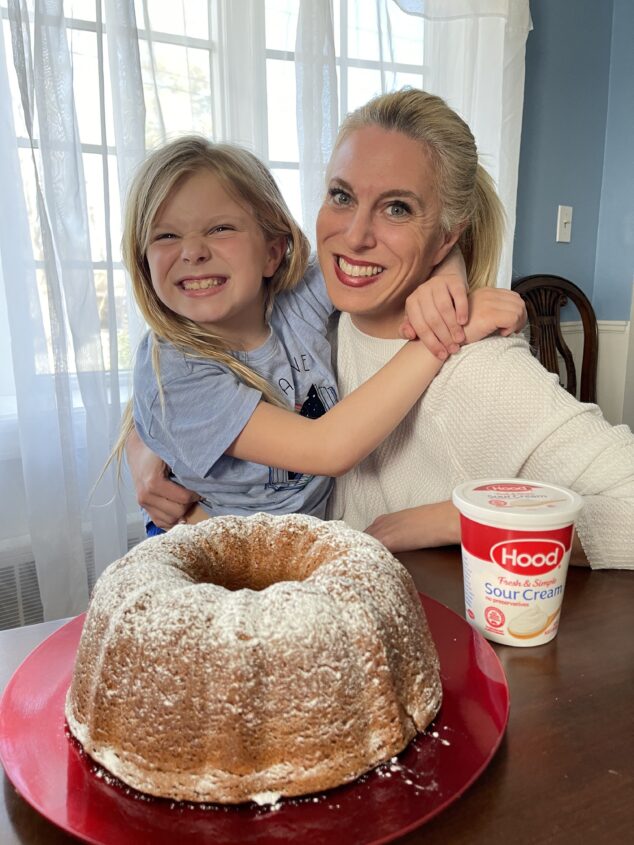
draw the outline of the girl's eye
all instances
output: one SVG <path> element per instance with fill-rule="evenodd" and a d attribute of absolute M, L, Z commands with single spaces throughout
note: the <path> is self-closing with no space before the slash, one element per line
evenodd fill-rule
<path fill-rule="evenodd" d="M 334 205 L 339 206 L 348 206 L 351 202 L 351 197 L 347 192 L 340 188 L 331 188 L 328 192 L 331 201 Z"/>
<path fill-rule="evenodd" d="M 404 218 L 411 214 L 411 209 L 409 205 L 402 201 L 392 201 L 387 207 L 387 213 L 389 217 L 397 219 Z"/>
<path fill-rule="evenodd" d="M 177 237 L 174 233 L 164 232 L 166 233 L 160 233 L 156 235 L 155 236 L 153 240 L 156 241 L 165 240 L 169 240 L 173 239 Z"/>
<path fill-rule="evenodd" d="M 230 225 L 226 224 L 221 224 L 213 227 L 209 230 L 209 234 L 220 234 L 228 232 L 234 231 L 234 227 Z"/>

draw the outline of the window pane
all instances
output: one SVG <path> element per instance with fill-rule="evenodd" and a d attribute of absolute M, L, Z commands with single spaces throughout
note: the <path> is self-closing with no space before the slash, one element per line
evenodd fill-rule
<path fill-rule="evenodd" d="M 18 152 L 20 163 L 20 168 L 29 223 L 33 256 L 36 261 L 43 261 L 43 253 L 41 235 L 37 210 L 36 185 L 33 162 L 33 158 L 30 150 L 20 148 Z"/>
<path fill-rule="evenodd" d="M 180 2 L 159 0 L 135 0 L 135 10 L 137 27 L 141 29 L 147 28 L 154 31 L 205 39 L 209 39 L 208 0 L 180 0 Z M 149 21 L 145 20 L 143 10 L 145 4 L 148 11 Z"/>
<path fill-rule="evenodd" d="M 129 321 L 128 316 L 129 312 L 126 285 L 125 274 L 123 270 L 114 270 L 114 279 L 115 301 L 117 328 L 118 362 L 120 369 L 131 369 L 133 362 L 133 352 L 130 334 Z"/>
<path fill-rule="evenodd" d="M 340 25 L 341 19 L 341 4 L 342 0 L 334 0 L 333 7 L 333 22 L 334 36 L 335 54 L 338 58 L 341 53 Z M 347 3 L 347 0 L 343 0 L 344 3 Z"/>
<path fill-rule="evenodd" d="M 424 20 L 421 16 L 410 15 L 402 11 L 397 3 L 391 2 L 388 6 L 392 42 L 394 50 L 394 58 L 395 62 L 422 66 L 424 61 L 423 51 L 424 41 Z"/>
<path fill-rule="evenodd" d="M 276 168 L 271 171 L 286 201 L 291 212 L 299 224 L 303 226 L 302 217 L 299 170 L 281 169 Z"/>
<path fill-rule="evenodd" d="M 117 166 L 117 160 L 115 156 L 108 156 L 108 163 L 109 188 L 110 196 L 110 222 L 111 244 L 112 260 L 116 263 L 121 263 L 121 240 L 123 231 L 122 227 L 121 198 L 119 192 L 119 184 Z"/>
<path fill-rule="evenodd" d="M 266 0 L 266 49 L 294 52 L 299 8 L 299 0 Z"/>
<path fill-rule="evenodd" d="M 38 291 L 46 344 L 45 350 L 38 344 L 35 354 L 35 372 L 39 375 L 47 374 L 54 372 L 54 368 L 52 354 L 51 331 L 50 332 L 51 321 L 49 310 L 48 292 L 45 274 L 43 268 L 36 270 L 36 282 Z"/>
<path fill-rule="evenodd" d="M 13 66 L 13 55 L 11 38 L 10 25 L 8 20 L 3 20 L 3 26 L 4 44 L 6 56 L 10 94 L 13 106 L 13 116 L 17 137 L 26 137 L 27 133 L 18 85 Z"/>
<path fill-rule="evenodd" d="M 381 93 L 381 75 L 378 69 L 374 70 L 368 69 L 350 68 L 348 72 L 348 97 L 347 108 L 349 111 L 353 110 L 367 102 L 372 97 Z"/>
<path fill-rule="evenodd" d="M 105 58 L 104 67 L 104 99 L 105 121 L 106 136 L 105 141 L 106 145 L 111 146 L 115 146 L 114 115 L 112 100 L 112 86 L 110 74 L 110 69 L 107 36 L 103 34 L 103 54 Z"/>
<path fill-rule="evenodd" d="M 110 308 L 114 303 L 116 318 L 117 351 L 118 355 L 117 368 L 125 370 L 131 369 L 132 361 L 132 354 L 128 321 L 125 278 L 123 270 L 113 270 L 113 297 L 109 296 L 108 285 L 108 277 L 105 270 L 96 270 L 94 276 L 100 324 L 100 332 L 102 352 L 106 370 L 111 368 L 110 332 L 109 328 Z"/>
<path fill-rule="evenodd" d="M 270 160 L 299 162 L 297 135 L 295 65 L 292 61 L 272 60 L 267 60 L 267 88 L 269 155 Z"/>
<path fill-rule="evenodd" d="M 152 81 L 152 65 L 148 42 L 142 40 L 140 47 L 142 69 L 147 112 L 146 137 L 149 146 L 155 146 L 163 141 L 161 119 L 162 115 L 167 135 L 181 134 L 186 131 L 197 132 L 208 136 L 212 135 L 209 56 L 208 51 L 157 42 L 153 44 L 154 67 L 160 99 L 160 110 L 156 98 L 156 91 Z"/>
<path fill-rule="evenodd" d="M 397 90 L 407 86 L 424 89 L 424 77 L 423 73 L 418 74 L 408 73 L 397 73 L 394 78 L 394 90 Z"/>
<path fill-rule="evenodd" d="M 95 0 L 64 0 L 63 5 L 64 14 L 66 18 L 70 18 L 95 22 L 96 20 L 96 4 Z"/>
<path fill-rule="evenodd" d="M 73 85 L 75 100 L 76 117 L 79 129 L 80 141 L 85 144 L 101 144 L 100 92 L 97 57 L 97 45 L 95 33 L 70 28 L 67 32 L 73 69 Z"/>
<path fill-rule="evenodd" d="M 375 3 L 359 2 L 359 0 L 349 0 L 348 5 L 348 54 L 349 58 L 376 60 L 380 59 L 377 20 L 377 8 Z M 390 59 L 389 54 L 385 56 L 386 60 Z"/>
<path fill-rule="evenodd" d="M 103 181 L 102 156 L 95 154 L 83 154 L 83 161 L 84 173 L 86 188 L 91 254 L 93 261 L 105 261 L 107 256 L 106 247 L 105 215 Z"/>

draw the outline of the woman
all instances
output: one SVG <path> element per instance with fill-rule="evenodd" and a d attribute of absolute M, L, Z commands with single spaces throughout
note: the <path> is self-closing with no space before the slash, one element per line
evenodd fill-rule
<path fill-rule="evenodd" d="M 462 349 L 447 362 L 426 393 L 392 435 L 371 456 L 338 481 L 329 514 L 377 537 L 394 551 L 459 542 L 459 518 L 450 500 L 452 488 L 462 480 L 486 476 L 533 478 L 569 486 L 584 496 L 585 507 L 576 527 L 583 550 L 593 568 L 634 568 L 634 438 L 626 426 L 610 427 L 596 406 L 578 404 L 532 356 L 521 338 L 495 337 Z M 463 252 L 471 288 L 493 283 L 501 242 L 502 212 L 490 178 L 478 164 L 474 139 L 466 124 L 441 99 L 421 91 L 407 90 L 377 97 L 344 120 L 329 166 L 327 195 L 319 215 L 317 233 L 319 259 L 333 304 L 342 312 L 336 336 L 339 388 L 343 396 L 371 375 L 402 346 L 398 331 L 407 299 L 419 278 L 427 278 L 449 244 L 458 242 Z M 156 497 L 171 499 L 175 490 L 150 484 Z M 142 490 L 139 496 L 147 510 L 154 507 Z M 132 469 L 137 478 L 148 475 L 137 467 Z"/>

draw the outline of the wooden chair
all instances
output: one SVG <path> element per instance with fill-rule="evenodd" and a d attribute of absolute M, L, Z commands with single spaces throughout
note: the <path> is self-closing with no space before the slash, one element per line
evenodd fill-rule
<path fill-rule="evenodd" d="M 577 386 L 577 376 L 572 354 L 563 337 L 560 325 L 560 309 L 570 300 L 576 307 L 581 317 L 584 337 L 579 399 L 583 402 L 596 402 L 596 390 L 598 347 L 598 330 L 596 318 L 591 303 L 581 289 L 567 279 L 553 275 L 531 275 L 519 279 L 512 283 L 512 288 L 522 296 L 526 305 L 530 330 L 529 342 L 532 350 L 544 367 L 553 373 L 560 375 L 558 352 L 565 365 L 566 381 L 563 385 L 568 392 L 576 396 Z"/>

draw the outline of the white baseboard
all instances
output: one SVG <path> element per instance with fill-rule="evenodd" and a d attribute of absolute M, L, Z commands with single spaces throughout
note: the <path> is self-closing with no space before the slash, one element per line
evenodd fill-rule
<path fill-rule="evenodd" d="M 597 401 L 606 419 L 613 424 L 618 424 L 624 421 L 623 415 L 626 392 L 626 378 L 628 359 L 630 332 L 630 321 L 598 321 L 599 341 L 599 349 L 597 373 Z M 572 352 L 576 367 L 579 374 L 582 354 L 583 334 L 581 321 L 562 323 L 562 332 Z"/>

